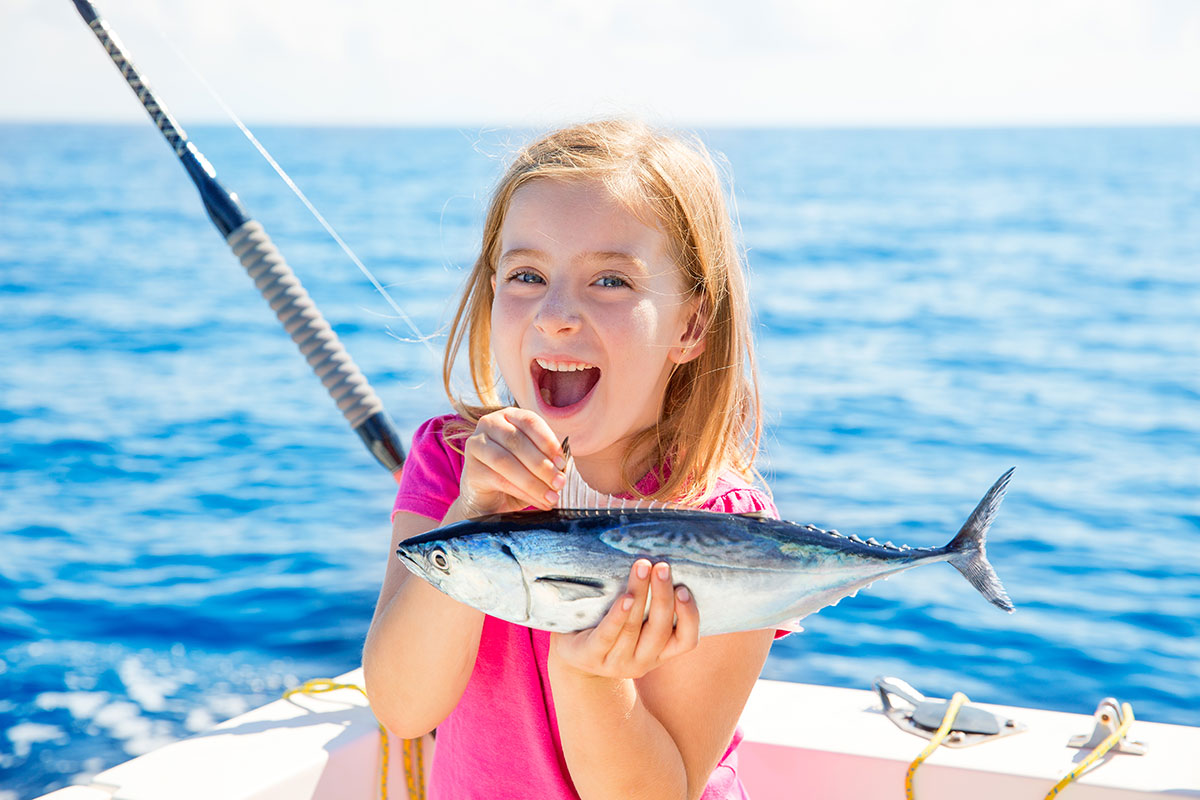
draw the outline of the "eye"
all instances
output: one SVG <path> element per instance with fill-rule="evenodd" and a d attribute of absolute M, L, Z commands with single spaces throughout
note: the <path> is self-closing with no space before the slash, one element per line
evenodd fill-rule
<path fill-rule="evenodd" d="M 544 283 L 543 279 L 539 274 L 532 270 L 528 269 L 519 269 L 509 274 L 506 278 L 506 282 L 526 284 L 535 284 Z"/>
<path fill-rule="evenodd" d="M 446 555 L 444 551 L 440 549 L 435 549 L 430 554 L 429 558 L 435 567 L 444 572 L 449 572 L 449 563 Z"/>
<path fill-rule="evenodd" d="M 615 275 L 606 275 L 597 279 L 596 284 L 604 288 L 621 288 L 629 285 L 625 279 Z"/>

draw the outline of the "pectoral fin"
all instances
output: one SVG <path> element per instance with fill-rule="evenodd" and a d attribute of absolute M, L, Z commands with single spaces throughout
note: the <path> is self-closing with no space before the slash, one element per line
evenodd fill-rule
<path fill-rule="evenodd" d="M 545 576 L 536 578 L 535 582 L 540 586 L 544 586 L 554 590 L 559 600 L 565 602 L 602 597 L 605 593 L 604 582 L 583 577 L 565 576 Z"/>

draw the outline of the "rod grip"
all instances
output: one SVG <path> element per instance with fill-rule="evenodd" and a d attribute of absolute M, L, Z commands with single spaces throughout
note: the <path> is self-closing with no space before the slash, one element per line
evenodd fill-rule
<path fill-rule="evenodd" d="M 261 224 L 250 219 L 227 235 L 227 242 L 280 322 L 327 390 L 350 425 L 361 437 L 378 460 L 394 473 L 403 463 L 403 450 L 394 428 L 383 409 L 383 404 L 369 384 Z"/>

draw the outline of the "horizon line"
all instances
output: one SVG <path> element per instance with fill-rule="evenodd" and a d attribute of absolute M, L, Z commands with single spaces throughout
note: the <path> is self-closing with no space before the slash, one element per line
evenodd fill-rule
<path fill-rule="evenodd" d="M 928 119 L 920 120 L 750 120 L 743 122 L 727 120 L 666 120 L 637 115 L 612 115 L 500 121 L 484 121 L 460 119 L 398 120 L 374 120 L 276 119 L 244 120 L 251 128 L 293 128 L 334 129 L 345 128 L 415 130 L 450 129 L 497 129 L 538 130 L 583 121 L 628 117 L 645 120 L 654 127 L 717 130 L 854 130 L 1008 130 L 1177 129 L 1200 128 L 1200 117 L 1124 119 L 1005 119 L 983 120 Z M 31 116 L 0 116 L 0 125 L 50 126 L 55 125 L 118 127 L 137 127 L 145 125 L 147 120 L 109 118 Z M 185 123 L 186 128 L 217 128 L 234 125 L 229 118 L 206 116 Z"/>

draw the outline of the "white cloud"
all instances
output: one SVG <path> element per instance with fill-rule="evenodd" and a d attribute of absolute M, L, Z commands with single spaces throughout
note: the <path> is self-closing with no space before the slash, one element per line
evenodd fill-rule
<path fill-rule="evenodd" d="M 813 2 L 750 0 L 737 5 L 711 0 L 585 2 L 581 0 L 463 0 L 457 3 L 325 2 L 294 0 L 109 0 L 100 6 L 152 83 L 183 123 L 224 117 L 167 43 L 171 40 L 246 120 L 330 123 L 528 123 L 628 110 L 673 122 L 711 124 L 953 124 L 1200 121 L 1200 6 L 1187 0 L 1018 0 L 996 5 L 948 0 Z M 0 82 L 0 117 L 134 120 L 142 113 L 67 0 L 7 0 L 3 13 L 10 44 L 0 55 L 0 70 L 19 79 Z"/>

